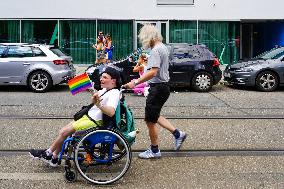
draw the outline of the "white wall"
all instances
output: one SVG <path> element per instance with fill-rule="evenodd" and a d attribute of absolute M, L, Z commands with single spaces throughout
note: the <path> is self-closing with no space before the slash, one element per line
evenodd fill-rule
<path fill-rule="evenodd" d="M 0 19 L 27 18 L 83 18 L 90 19 L 88 18 L 115 19 L 125 19 L 148 20 L 170 20 L 174 19 L 183 20 L 228 20 L 251 19 L 284 19 L 283 9 L 284 7 L 284 0 L 272 0 L 268 1 L 260 0 L 195 0 L 195 5 L 191 6 L 156 6 L 156 0 L 72 0 L 1 0 L 0 7 Z"/>

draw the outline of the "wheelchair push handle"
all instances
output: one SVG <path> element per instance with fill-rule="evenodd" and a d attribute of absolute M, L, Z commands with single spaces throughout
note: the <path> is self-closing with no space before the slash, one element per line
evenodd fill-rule
<path fill-rule="evenodd" d="M 124 92 L 127 88 L 123 85 L 122 85 L 119 90 L 121 91 L 119 92 Z"/>

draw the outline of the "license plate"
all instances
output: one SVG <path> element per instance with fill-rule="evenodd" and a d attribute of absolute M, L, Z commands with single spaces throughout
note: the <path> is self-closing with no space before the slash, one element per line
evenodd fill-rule
<path fill-rule="evenodd" d="M 224 72 L 224 77 L 230 77 L 230 73 Z"/>

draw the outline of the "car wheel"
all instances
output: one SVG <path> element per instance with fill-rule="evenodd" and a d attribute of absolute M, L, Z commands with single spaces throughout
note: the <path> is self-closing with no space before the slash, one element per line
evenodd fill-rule
<path fill-rule="evenodd" d="M 47 72 L 41 71 L 36 71 L 31 74 L 28 79 L 28 85 L 30 89 L 34 92 L 39 93 L 43 93 L 50 89 L 52 86 L 52 80 L 50 76 Z"/>
<path fill-rule="evenodd" d="M 213 84 L 213 78 L 210 73 L 204 72 L 197 72 L 199 73 L 195 74 L 192 80 L 192 86 L 195 91 L 200 92 L 206 92 L 210 90 L 212 88 Z"/>
<path fill-rule="evenodd" d="M 279 83 L 277 75 L 273 72 L 269 71 L 266 71 L 259 73 L 256 79 L 256 87 L 261 91 L 268 92 L 273 91 L 277 88 Z"/>

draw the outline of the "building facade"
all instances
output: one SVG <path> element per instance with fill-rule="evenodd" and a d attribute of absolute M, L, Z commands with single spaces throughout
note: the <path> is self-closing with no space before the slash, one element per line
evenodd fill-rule
<path fill-rule="evenodd" d="M 223 0 L 145 0 L 141 1 L 133 0 L 110 0 L 105 2 L 94 0 L 88 0 L 78 1 L 72 0 L 50 1 L 30 0 L 25 1 L 17 0 L 6 1 L 1 4 L 0 19 L 0 42 L 21 42 L 34 43 L 57 44 L 67 54 L 72 56 L 76 64 L 85 64 L 94 63 L 96 57 L 95 50 L 91 47 L 95 42 L 98 31 L 102 31 L 111 35 L 114 46 L 114 59 L 120 59 L 126 56 L 139 47 L 137 36 L 139 30 L 144 23 L 151 23 L 156 25 L 162 33 L 165 43 L 201 43 L 207 45 L 209 49 L 215 53 L 223 64 L 229 64 L 240 59 L 250 58 L 277 45 L 284 45 L 284 17 L 281 13 L 281 5 L 284 5 L 284 1 L 277 0 L 273 0 L 268 3 L 251 0 L 249 2 L 244 0 L 233 1 Z"/>

